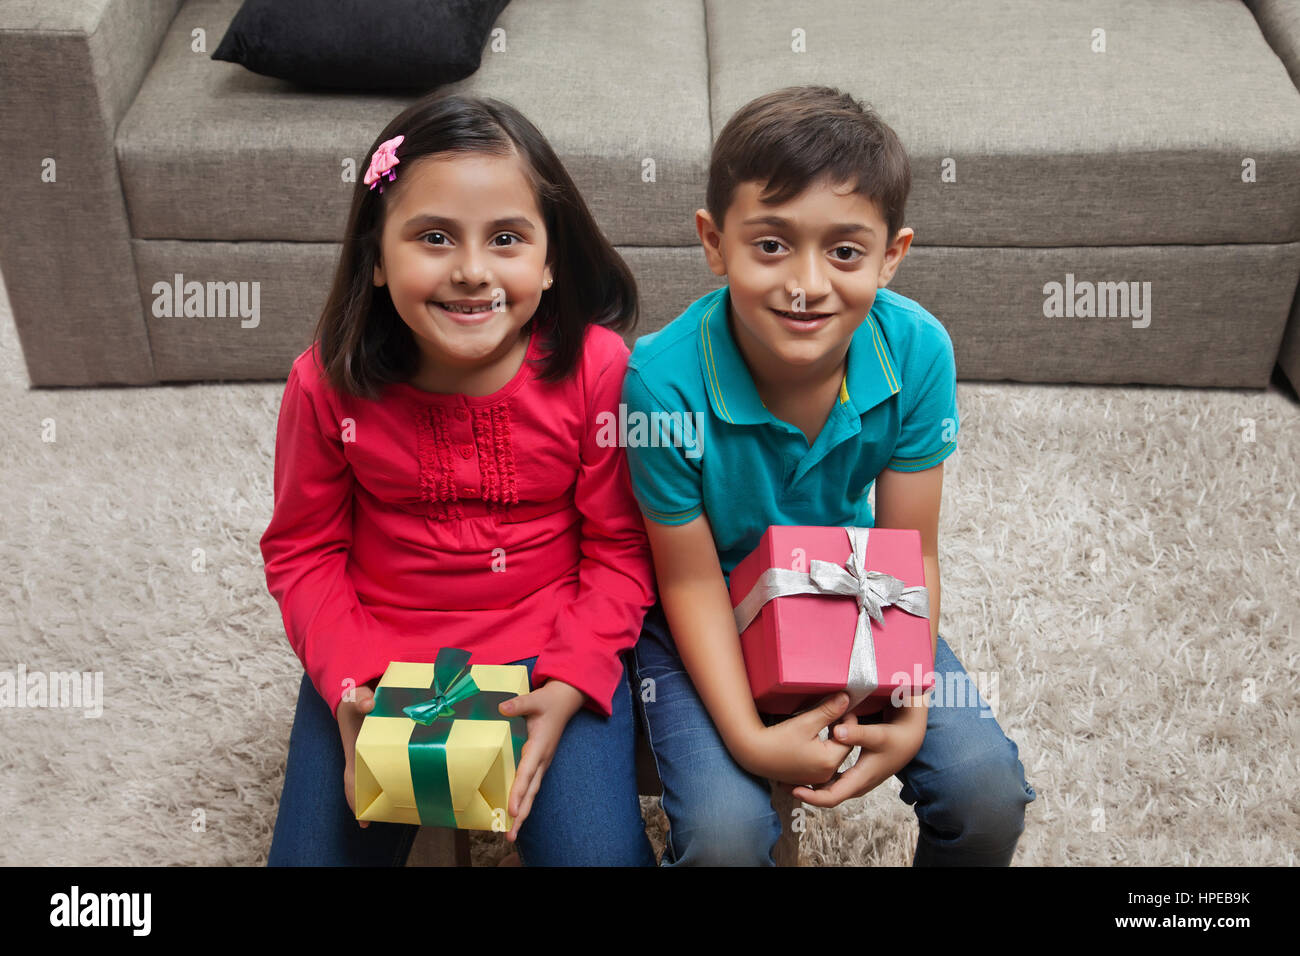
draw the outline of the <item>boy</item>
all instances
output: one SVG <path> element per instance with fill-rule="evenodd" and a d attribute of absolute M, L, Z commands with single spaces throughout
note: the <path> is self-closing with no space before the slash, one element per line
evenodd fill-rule
<path fill-rule="evenodd" d="M 810 711 L 775 723 L 760 718 L 750 694 L 727 588 L 730 572 L 772 524 L 912 528 L 922 533 L 937 687 L 966 686 L 966 673 L 938 632 L 940 588 L 937 539 L 943 461 L 956 447 L 955 367 L 950 339 L 940 323 L 916 303 L 884 288 L 909 249 L 913 231 L 901 226 L 911 176 L 906 152 L 891 129 L 849 95 L 827 87 L 796 87 L 770 93 L 741 108 L 723 128 L 712 153 L 705 208 L 695 216 L 709 266 L 730 284 L 704 296 L 663 329 L 636 341 L 622 393 L 629 414 L 643 412 L 642 421 L 701 423 L 686 442 L 667 432 L 627 446 L 631 474 L 653 550 L 660 597 L 634 650 L 637 680 L 655 688 L 641 703 L 643 721 L 664 784 L 663 803 L 670 825 L 666 864 L 770 864 L 782 823 L 772 808 L 768 779 L 795 785 L 793 797 L 822 808 L 865 793 L 895 773 L 903 783 L 901 799 L 915 806 L 921 829 L 913 865 L 1008 865 L 1023 827 L 1024 807 L 1037 796 L 1025 780 L 1016 745 L 1004 735 L 987 706 L 941 706 L 922 694 L 861 721 L 845 714 L 847 694 L 834 695 Z M 855 766 L 835 780 L 835 771 L 855 745 L 864 748 Z M 873 480 L 877 489 L 874 521 L 867 495 Z M 833 738 L 818 737 L 832 723 Z"/>

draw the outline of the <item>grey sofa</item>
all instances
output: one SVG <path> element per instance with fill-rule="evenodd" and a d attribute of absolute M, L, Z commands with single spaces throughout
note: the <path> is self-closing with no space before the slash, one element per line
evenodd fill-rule
<path fill-rule="evenodd" d="M 643 294 L 641 334 L 664 324 L 719 281 L 704 265 L 691 220 L 703 197 L 710 140 L 737 106 L 768 89 L 801 82 L 837 85 L 870 102 L 902 137 L 912 156 L 915 183 L 906 218 L 917 239 L 892 287 L 926 305 L 951 331 L 960 379 L 1264 387 L 1277 363 L 1300 384 L 1300 309 L 1293 308 L 1300 269 L 1300 8 L 1299 0 L 1000 0 L 996 2 L 829 0 L 513 0 L 498 20 L 507 44 L 458 87 L 510 100 L 547 134 L 583 190 L 601 226 L 631 264 Z M 352 187 L 340 172 L 411 97 L 311 93 L 210 58 L 240 0 L 7 0 L 0 10 L 0 259 L 32 384 L 39 386 L 281 378 L 308 342 L 327 290 Z M 178 280 L 243 284 L 258 291 L 256 315 L 166 316 L 162 299 Z M 1099 291 L 1108 317 L 1050 316 L 1051 283 Z M 641 178 L 646 158 L 654 159 L 654 182 Z"/>

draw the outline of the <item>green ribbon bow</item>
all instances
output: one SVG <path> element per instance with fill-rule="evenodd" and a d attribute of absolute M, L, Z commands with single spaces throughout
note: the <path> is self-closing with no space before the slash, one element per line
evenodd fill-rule
<path fill-rule="evenodd" d="M 454 720 L 460 719 L 509 721 L 511 740 L 517 767 L 526 735 L 526 721 L 522 716 L 504 717 L 499 712 L 499 704 L 518 695 L 507 692 L 480 691 L 467 669 L 471 652 L 455 648 L 443 648 L 436 653 L 432 683 L 429 687 L 415 688 L 379 686 L 374 693 L 374 706 L 367 717 L 406 717 L 417 722 L 408 741 L 408 755 L 418 814 L 422 825 L 456 828 L 457 824 L 451 802 L 446 746 Z"/>
<path fill-rule="evenodd" d="M 435 693 L 434 698 L 403 707 L 403 713 L 421 725 L 427 726 L 439 717 L 448 715 L 454 711 L 455 704 L 479 692 L 478 688 L 467 668 L 470 653 L 461 649 L 447 648 L 438 652 L 435 662 L 434 681 L 432 687 Z"/>

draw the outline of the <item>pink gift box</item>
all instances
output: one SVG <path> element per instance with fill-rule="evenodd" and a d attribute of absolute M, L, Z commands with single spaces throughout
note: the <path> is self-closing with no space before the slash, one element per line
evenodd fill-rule
<path fill-rule="evenodd" d="M 811 708 L 822 698 L 846 687 L 858 611 L 854 596 L 801 594 L 775 598 L 767 602 L 741 635 L 742 649 L 752 692 L 760 712 L 783 715 Z M 892 692 L 901 687 L 903 696 L 918 695 L 934 685 L 929 619 L 889 605 L 882 610 L 883 624 L 869 618 L 877 665 L 878 688 L 853 711 L 859 715 L 875 714 L 889 705 Z M 733 607 L 739 605 L 767 568 L 783 568 L 808 572 L 814 559 L 845 565 L 853 551 L 844 527 L 769 526 L 756 549 L 734 568 L 729 581 Z M 906 586 L 925 585 L 924 565 L 919 531 L 903 529 L 868 529 L 865 568 L 898 577 Z"/>

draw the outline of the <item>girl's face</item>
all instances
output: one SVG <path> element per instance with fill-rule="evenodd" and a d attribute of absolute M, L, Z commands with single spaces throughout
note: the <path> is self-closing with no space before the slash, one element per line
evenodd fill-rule
<path fill-rule="evenodd" d="M 518 155 L 445 153 L 398 165 L 382 234 L 380 260 L 374 271 L 374 285 L 387 285 L 397 312 L 412 331 L 422 353 L 421 373 L 452 381 L 509 360 L 523 326 L 532 317 L 552 279 L 544 221 Z"/>

